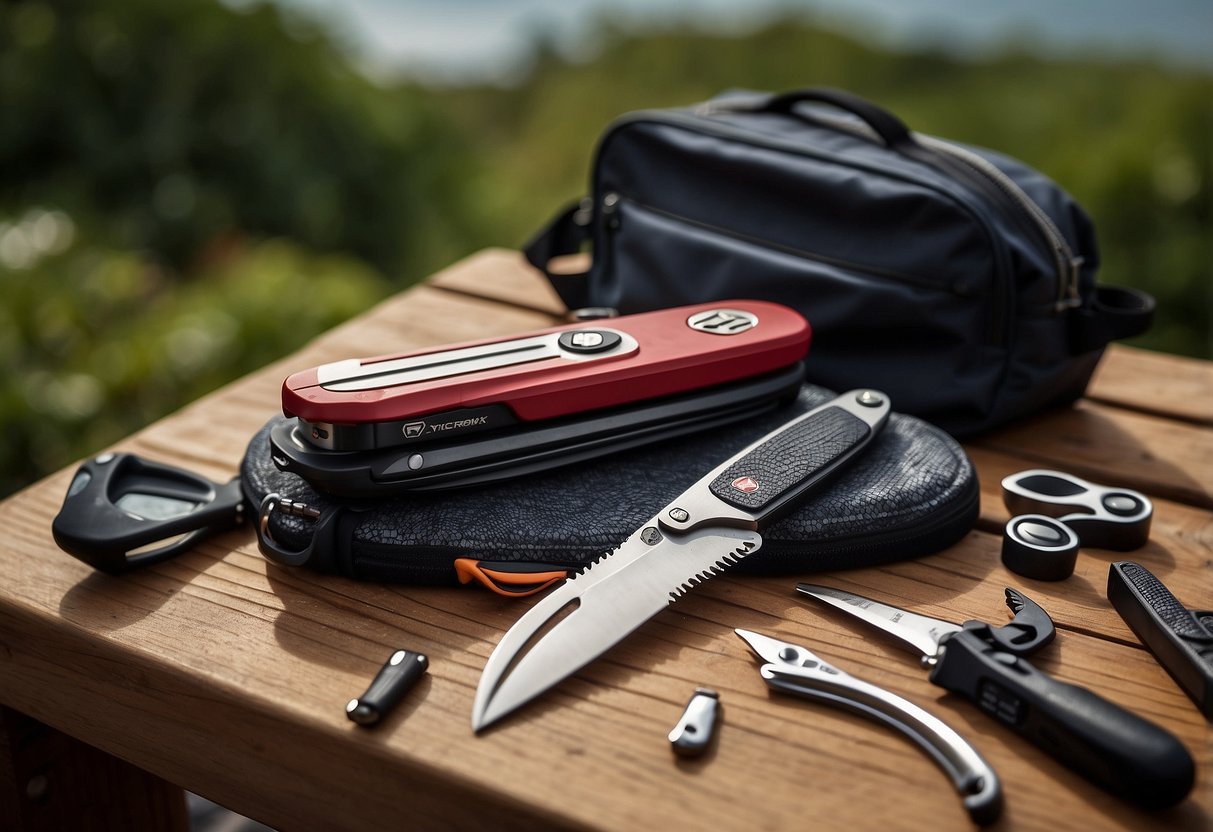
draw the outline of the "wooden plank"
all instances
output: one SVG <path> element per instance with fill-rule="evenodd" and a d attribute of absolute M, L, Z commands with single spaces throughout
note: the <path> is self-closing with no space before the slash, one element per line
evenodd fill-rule
<path fill-rule="evenodd" d="M 1213 508 L 1213 447 L 1209 430 L 1198 425 L 1083 400 L 1068 408 L 1055 409 L 975 439 L 969 445 L 1016 456 L 1027 463 L 1023 467 L 1057 468 L 1093 481 L 1117 485 L 1205 509 Z"/>
<path fill-rule="evenodd" d="M 1010 787 L 1064 792 L 1043 802 L 1021 798 L 1013 807 L 1028 828 L 1039 828 L 1051 812 L 1099 801 L 1098 792 L 925 683 L 913 660 L 790 597 L 790 581 L 724 579 L 706 586 L 506 726 L 480 740 L 466 726 L 479 666 L 517 607 L 459 590 L 365 588 L 229 556 L 198 571 L 200 556 L 185 556 L 167 574 L 138 576 L 137 582 L 106 579 L 85 584 L 65 605 L 84 632 L 106 622 L 123 655 L 91 658 L 69 637 L 60 644 L 40 645 L 32 658 L 41 690 L 63 687 L 58 655 L 80 656 L 105 706 L 72 730 L 100 732 L 101 740 L 130 744 L 132 720 L 166 746 L 151 758 L 145 744 L 127 749 L 145 764 L 209 783 L 208 794 L 244 813 L 289 827 L 319 808 L 300 788 L 283 785 L 314 778 L 322 760 L 327 772 L 322 800 L 352 809 L 363 790 L 388 784 L 367 778 L 370 760 L 382 748 L 390 760 L 380 765 L 407 766 L 410 760 L 477 784 L 472 794 L 456 794 L 448 781 L 425 785 L 428 792 L 483 807 L 495 789 L 523 797 L 526 804 L 560 807 L 569 820 L 607 829 L 657 821 L 673 828 L 695 828 L 695 817 L 716 817 L 723 827 L 749 828 L 745 804 L 733 798 L 742 783 L 783 784 L 761 810 L 771 820 L 794 817 L 803 797 L 786 787 L 807 778 L 824 791 L 812 797 L 836 817 L 915 828 L 964 824 L 943 777 L 922 756 L 893 735 L 844 715 L 767 696 L 755 665 L 728 630 L 729 625 L 773 631 L 814 644 L 840 666 L 899 691 L 958 725 L 992 760 Z M 1161 672 L 1140 652 L 1064 634 L 1056 648 L 1069 658 L 1048 668 L 1071 681 L 1081 681 L 1165 723 L 1198 751 L 1205 725 L 1175 689 L 1160 702 L 1148 684 L 1125 688 L 1124 679 L 1148 678 Z M 430 687 L 388 727 L 388 734 L 367 736 L 345 723 L 338 711 L 393 646 L 416 646 L 433 657 Z M 729 728 L 711 765 L 683 781 L 662 740 L 696 678 L 723 689 Z M 833 583 L 873 593 L 873 583 L 887 591 L 889 577 L 935 589 L 946 615 L 989 614 L 991 601 L 979 587 L 948 599 L 957 572 L 952 564 L 916 579 L 896 569 L 880 575 L 868 570 L 826 577 Z M 854 803 L 867 793 L 903 793 L 911 787 L 917 794 L 896 807 L 856 816 Z M 420 827 L 459 825 L 446 810 L 405 801 Z M 383 821 L 404 807 L 380 794 L 358 806 L 358 818 Z M 1107 828 L 1150 828 L 1157 818 L 1110 807 L 1118 820 Z M 161 663 L 138 659 L 161 654 L 189 674 L 204 674 L 187 685 Z M 577 778 L 552 778 L 553 760 L 576 766 Z M 40 635 L 39 629 L 5 621 L 4 631 Z M 209 637 L 204 644 L 182 639 L 205 626 Z M 24 676 L 33 675 L 23 648 L 15 650 Z M 635 799 L 622 802 L 602 797 L 623 789 Z M 231 700 L 257 704 L 248 715 Z M 681 816 L 681 805 L 696 805 L 694 816 Z M 475 772 L 451 762 L 476 760 Z M 233 735 L 250 738 L 231 749 Z M 225 725 L 221 745 L 213 729 Z"/>
<path fill-rule="evenodd" d="M 487 249 L 469 257 L 455 266 L 438 273 L 428 281 L 429 285 L 453 292 L 497 300 L 508 304 L 537 310 L 561 317 L 568 311 L 543 274 L 529 265 L 518 251 L 503 249 Z M 577 271 L 583 266 L 588 267 L 589 258 L 577 258 Z"/>
<path fill-rule="evenodd" d="M 0 825 L 9 832 L 58 832 L 65 829 L 85 830 L 144 829 L 187 832 L 189 826 L 183 789 L 8 708 L 0 707 Z"/>
<path fill-rule="evenodd" d="M 86 575 L 59 604 L 61 612 L 85 631 L 103 627 L 133 651 L 163 653 L 165 661 L 195 668 L 281 713 L 275 731 L 304 715 L 332 728 L 341 702 L 364 684 L 393 646 L 418 647 L 433 656 L 432 686 L 400 725 L 408 751 L 481 760 L 484 749 L 468 735 L 466 720 L 480 664 L 518 608 L 481 593 L 365 586 L 271 567 L 251 552 L 251 543 L 216 542 L 176 561 L 123 580 Z M 959 713 L 966 736 L 973 736 L 1009 783 L 1033 781 L 1038 769 L 1098 803 L 1077 777 L 1037 759 L 1013 737 L 1001 738 L 961 704 L 942 702 L 909 659 L 794 599 L 790 579 L 723 580 L 705 586 L 577 677 L 521 718 L 525 728 L 502 728 L 505 746 L 491 766 L 521 766 L 510 748 L 539 746 L 562 759 L 591 756 L 600 767 L 644 753 L 631 763 L 659 773 L 669 754 L 660 744 L 662 713 L 675 720 L 691 679 L 725 687 L 729 722 L 748 737 L 737 750 L 750 765 L 764 754 L 784 762 L 794 753 L 829 793 L 824 804 L 843 816 L 857 794 L 844 787 L 849 778 L 867 788 L 905 789 L 896 780 L 906 776 L 923 795 L 922 817 L 909 805 L 896 809 L 913 829 L 958 811 L 939 772 L 897 738 L 842 714 L 808 712 L 802 717 L 814 732 L 824 719 L 835 737 L 824 756 L 808 752 L 821 742 L 811 731 L 784 747 L 785 728 L 754 729 L 719 678 L 721 655 L 734 654 L 727 626 L 741 626 L 802 637 L 845 668 L 905 693 L 954 721 Z M 998 615 L 1001 594 L 984 579 L 996 542 L 977 533 L 958 550 L 915 562 L 824 577 L 819 579 L 906 604 L 911 598 L 921 611 L 954 619 Z M 1115 660 L 1115 680 L 1132 671 L 1171 689 L 1163 702 L 1125 701 L 1178 731 L 1196 732 L 1193 751 L 1199 747 L 1202 722 L 1184 723 L 1196 712 L 1144 654 Z M 210 796 L 262 820 L 281 824 L 315 808 L 288 789 L 289 807 L 223 782 L 209 789 Z M 207 754 L 182 753 L 173 765 L 183 779 L 215 783 L 216 771 L 181 769 L 221 753 L 205 730 L 210 720 L 234 716 L 206 713 L 170 746 L 184 752 L 208 743 Z M 97 679 L 117 678 L 97 691 L 105 701 L 126 702 L 131 684 L 119 674 L 127 659 L 91 669 Z M 862 761 L 846 761 L 859 733 L 865 753 L 889 761 L 888 777 L 872 781 Z M 1095 686 L 1088 674 L 1114 666 L 1106 655 L 1091 665 L 1056 664 L 1062 678 Z M 594 807 L 601 829 L 640 822 L 640 818 L 614 807 Z M 365 750 L 327 748 L 333 738 L 310 738 L 320 756 L 351 754 L 353 764 Z M 774 699 L 766 721 L 789 719 L 788 709 L 803 707 Z M 219 759 L 245 782 L 252 772 L 238 765 L 246 748 L 233 759 Z M 417 719 L 433 721 L 445 753 L 425 740 L 430 726 L 413 724 Z M 528 785 L 496 774 L 490 779 L 512 794 Z M 636 795 L 660 804 L 670 784 Z M 258 738 L 270 729 L 242 720 L 240 730 Z M 33 596 L 48 581 L 35 575 L 22 594 Z M 553 745 L 552 734 L 575 736 L 580 746 Z M 185 638 L 195 628 L 206 628 L 209 637 L 199 645 Z M 542 755 L 537 755 L 524 777 L 542 777 Z M 135 715 L 123 706 L 112 731 L 117 732 Z M 162 689 L 141 669 L 135 687 Z M 1119 828 L 1131 828 L 1146 818 L 1130 812 Z M 168 724 L 154 727 L 157 736 L 183 733 Z M 166 702 L 144 706 L 163 721 Z M 767 808 L 773 817 L 794 807 L 777 802 Z M 44 651 L 49 655 L 91 652 L 77 648 Z M 1021 771 L 1017 760 L 1027 753 L 1032 773 Z M 283 648 L 296 666 L 282 668 Z M 1020 806 L 1034 824 L 1044 817 Z M 722 816 L 735 826 L 742 819 L 726 812 Z M 999 762 L 987 746 L 1003 747 Z M 261 755 L 252 761 L 259 768 L 270 763 Z M 347 782 L 330 784 L 332 789 L 354 788 Z M 745 673 L 754 670 L 743 650 Z M 553 798 L 530 790 L 537 801 Z M 675 790 L 680 799 L 702 800 Z M 38 687 L 63 682 L 50 677 Z M 727 794 L 729 783 L 714 784 Z"/>
<path fill-rule="evenodd" d="M 1094 374 L 1087 393 L 1088 397 L 1100 402 L 1172 418 L 1182 419 L 1206 426 L 1213 425 L 1213 362 L 1153 352 L 1114 344 Z"/>

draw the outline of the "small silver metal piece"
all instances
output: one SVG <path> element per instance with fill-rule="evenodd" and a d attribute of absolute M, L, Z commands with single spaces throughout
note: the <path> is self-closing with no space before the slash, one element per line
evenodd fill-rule
<path fill-rule="evenodd" d="M 868 407 L 876 407 L 881 406 L 884 402 L 884 397 L 875 391 L 870 390 L 866 390 L 857 395 L 856 400 L 859 404 Z"/>
<path fill-rule="evenodd" d="M 700 687 L 695 690 L 679 721 L 668 736 L 673 751 L 680 756 L 698 756 L 706 750 L 714 736 L 719 714 L 719 694 L 711 689 Z"/>
<path fill-rule="evenodd" d="M 321 365 L 315 369 L 317 382 L 325 390 L 351 393 L 426 382 L 497 369 L 509 368 L 542 361 L 596 361 L 630 355 L 638 351 L 639 345 L 634 337 L 618 330 L 600 328 L 599 332 L 619 335 L 619 341 L 613 348 L 593 353 L 570 353 L 559 346 L 560 331 L 480 345 L 380 360 L 348 359 Z"/>
<path fill-rule="evenodd" d="M 669 515 L 671 519 L 677 522 L 686 522 L 689 518 L 689 513 L 685 510 L 681 508 L 674 508 L 669 511 Z"/>
<path fill-rule="evenodd" d="M 416 453 L 410 456 L 407 463 L 410 470 L 418 470 L 424 465 L 424 458 L 420 453 Z"/>
<path fill-rule="evenodd" d="M 50 788 L 50 780 L 45 774 L 36 774 L 27 781 L 25 792 L 26 798 L 31 801 L 37 803 L 42 802 L 48 796 Z"/>
<path fill-rule="evenodd" d="M 618 317 L 619 313 L 617 309 L 609 307 L 582 307 L 569 312 L 567 316 L 568 320 L 579 322 L 583 322 Z"/>
<path fill-rule="evenodd" d="M 107 464 L 115 458 L 115 454 L 111 452 L 106 452 L 97 456 L 94 461 L 98 464 Z"/>

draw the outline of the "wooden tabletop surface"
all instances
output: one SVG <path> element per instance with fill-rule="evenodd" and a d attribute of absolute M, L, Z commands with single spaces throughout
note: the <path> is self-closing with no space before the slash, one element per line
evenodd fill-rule
<path fill-rule="evenodd" d="M 1197 785 L 1185 803 L 1162 813 L 1146 814 L 1090 785 L 962 700 L 935 687 L 907 653 L 793 597 L 797 578 L 719 577 L 698 588 L 579 673 L 483 736 L 469 729 L 473 695 L 483 664 L 500 637 L 528 605 L 476 589 L 370 585 L 273 566 L 262 558 L 249 528 L 227 533 L 172 561 L 122 577 L 99 574 L 55 548 L 49 529 L 72 473 L 66 469 L 0 503 L 0 703 L 113 758 L 281 829 L 469 828 L 738 829 L 844 828 L 961 829 L 969 822 L 944 773 L 900 735 L 849 713 L 768 692 L 745 645 L 731 631 L 739 626 L 801 642 L 856 676 L 892 690 L 941 718 L 975 745 L 1000 775 L 1006 796 L 1003 829 L 1213 829 L 1213 728 L 1110 607 L 1105 592 L 1109 562 L 1130 557 L 1148 566 L 1190 607 L 1213 608 L 1213 364 L 1116 346 L 1108 351 L 1084 401 L 966 444 L 982 482 L 981 522 L 961 543 L 932 556 L 882 567 L 814 575 L 814 581 L 849 588 L 940 618 L 1000 620 L 1004 585 L 1022 588 L 1050 612 L 1059 628 L 1056 642 L 1031 659 L 1040 669 L 1127 707 L 1177 734 L 1198 763 Z M 290 372 L 327 361 L 517 332 L 552 325 L 562 308 L 552 292 L 515 252 L 479 253 L 321 337 L 302 351 L 208 396 L 117 446 L 221 480 L 234 476 L 249 437 L 278 409 L 280 381 Z M 1054 584 L 1009 574 L 999 559 L 1000 530 L 1008 517 L 998 489 L 1004 475 L 1031 467 L 1047 467 L 1148 493 L 1156 507 L 1149 545 L 1131 554 L 1083 550 L 1073 577 Z M 369 732 L 348 722 L 343 709 L 399 646 L 429 654 L 430 673 L 383 725 Z M 707 756 L 690 762 L 672 756 L 666 737 L 697 684 L 720 690 L 724 713 L 717 744 Z M 0 799 L 0 817 L 30 818 L 12 801 L 46 799 L 47 779 L 33 781 L 11 722 L 0 759 L 21 794 Z"/>

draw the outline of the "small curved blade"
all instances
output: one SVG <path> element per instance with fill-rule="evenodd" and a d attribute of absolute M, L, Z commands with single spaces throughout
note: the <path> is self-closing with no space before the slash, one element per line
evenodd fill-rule
<path fill-rule="evenodd" d="M 761 536 L 755 531 L 735 528 L 709 527 L 682 535 L 668 534 L 651 543 L 644 542 L 657 525 L 655 520 L 632 535 L 620 547 L 537 603 L 507 632 L 486 663 L 474 700 L 472 726 L 477 732 L 548 689 L 593 660 L 697 584 L 761 548 Z M 536 641 L 534 637 L 551 624 L 551 628 Z"/>
<path fill-rule="evenodd" d="M 797 591 L 815 598 L 858 618 L 884 631 L 915 648 L 926 657 L 938 656 L 940 644 L 946 637 L 962 630 L 961 626 L 950 622 L 917 614 L 858 595 L 833 588 L 805 583 L 801 583 L 796 586 Z"/>

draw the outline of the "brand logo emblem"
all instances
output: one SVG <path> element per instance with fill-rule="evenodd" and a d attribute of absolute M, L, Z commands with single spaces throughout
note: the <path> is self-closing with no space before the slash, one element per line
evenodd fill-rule
<path fill-rule="evenodd" d="M 756 480 L 749 476 L 743 476 L 734 480 L 730 485 L 735 489 L 744 493 L 753 493 L 759 489 L 759 484 Z"/>
<path fill-rule="evenodd" d="M 687 319 L 687 325 L 698 331 L 721 335 L 733 335 L 753 329 L 758 323 L 758 318 L 754 314 L 740 310 L 728 309 L 715 309 L 696 314 Z"/>
<path fill-rule="evenodd" d="M 403 428 L 403 433 L 406 438 L 415 438 L 421 436 L 426 427 L 426 423 L 423 421 L 419 421 L 405 424 Z"/>

